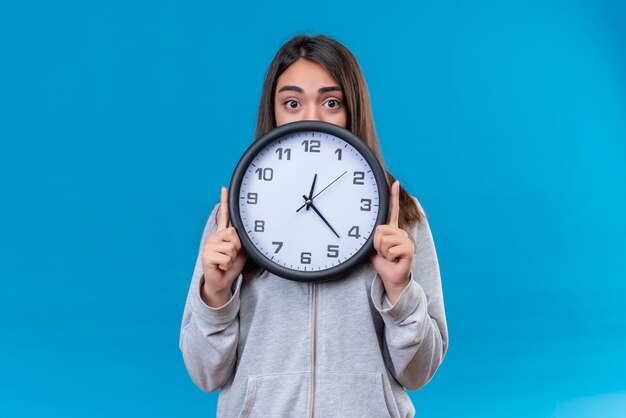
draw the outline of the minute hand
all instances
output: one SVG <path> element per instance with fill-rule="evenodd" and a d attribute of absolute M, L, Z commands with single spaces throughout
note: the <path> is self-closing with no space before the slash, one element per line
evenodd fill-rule
<path fill-rule="evenodd" d="M 319 211 L 313 204 L 313 203 L 309 201 L 308 206 L 310 206 L 316 213 L 326 224 L 339 239 L 340 237 L 334 229 Z M 304 194 L 302 197 L 306 200 L 307 200 L 307 198 Z"/>
<path fill-rule="evenodd" d="M 333 184 L 337 181 L 349 171 L 346 170 L 339 176 L 329 184 L 320 191 L 314 196 L 310 198 L 311 201 L 316 197 L 318 196 Z M 298 212 L 306 206 L 306 202 L 305 204 L 298 208 L 297 211 Z"/>

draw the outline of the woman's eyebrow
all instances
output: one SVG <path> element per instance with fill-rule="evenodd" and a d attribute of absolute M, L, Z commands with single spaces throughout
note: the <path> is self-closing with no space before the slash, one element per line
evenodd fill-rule
<path fill-rule="evenodd" d="M 285 91 L 294 91 L 300 93 L 304 93 L 303 89 L 297 86 L 291 85 L 285 85 L 278 90 L 278 93 Z M 332 91 L 341 91 L 341 88 L 338 86 L 328 86 L 326 87 L 322 87 L 318 89 L 318 93 L 321 94 Z"/>
<path fill-rule="evenodd" d="M 289 91 L 294 91 L 300 93 L 304 93 L 303 89 L 297 86 L 290 85 L 286 85 L 286 86 L 281 87 L 278 92 Z"/>
<path fill-rule="evenodd" d="M 330 86 L 328 87 L 323 87 L 319 89 L 318 88 L 318 93 L 322 94 L 327 92 L 334 91 L 341 91 L 341 88 L 338 86 Z"/>

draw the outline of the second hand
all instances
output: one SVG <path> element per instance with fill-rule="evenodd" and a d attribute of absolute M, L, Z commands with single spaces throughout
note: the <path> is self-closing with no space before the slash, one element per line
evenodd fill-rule
<path fill-rule="evenodd" d="M 309 199 L 310 200 L 312 201 L 314 198 L 318 196 L 329 187 L 337 181 L 347 173 L 348 171 L 346 170 L 339 176 L 314 196 Z M 299 208 L 298 208 L 296 212 L 298 212 L 302 209 L 308 205 L 306 203 Z"/>

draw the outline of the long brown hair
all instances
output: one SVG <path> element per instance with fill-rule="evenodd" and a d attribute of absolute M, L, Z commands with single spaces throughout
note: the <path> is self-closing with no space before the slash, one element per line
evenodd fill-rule
<path fill-rule="evenodd" d="M 342 89 L 347 115 L 347 129 L 365 142 L 374 153 L 385 170 L 388 186 L 392 185 L 396 179 L 386 170 L 374 124 L 368 90 L 358 62 L 349 50 L 336 40 L 323 35 L 311 36 L 299 35 L 286 42 L 278 51 L 267 71 L 262 90 L 258 113 L 255 137 L 257 139 L 276 127 L 274 96 L 278 79 L 287 68 L 299 59 L 303 58 L 323 66 Z M 416 202 L 402 186 L 399 197 L 400 204 L 399 226 L 406 230 L 413 222 L 421 222 L 426 216 L 419 208 Z M 263 270 L 249 257 L 243 270 L 244 277 L 255 277 Z"/>
<path fill-rule="evenodd" d="M 324 67 L 339 85 L 343 92 L 347 116 L 347 129 L 365 142 L 375 154 L 383 167 L 385 166 L 375 128 L 367 86 L 359 65 L 352 53 L 341 43 L 329 37 L 322 35 L 313 36 L 303 35 L 298 35 L 286 42 L 278 51 L 267 71 L 263 85 L 259 107 L 256 129 L 256 140 L 276 126 L 274 106 L 275 91 L 278 78 L 289 66 L 299 59 L 303 58 L 316 63 Z M 405 189 L 401 186 L 399 199 L 400 203 L 399 226 L 405 229 L 415 222 L 421 222 L 425 215 Z M 394 184 L 395 178 L 385 169 L 388 185 Z"/>

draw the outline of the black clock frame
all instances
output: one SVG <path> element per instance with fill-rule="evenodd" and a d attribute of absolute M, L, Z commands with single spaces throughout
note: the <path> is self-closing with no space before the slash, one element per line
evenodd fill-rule
<path fill-rule="evenodd" d="M 245 231 L 239 209 L 239 195 L 242 181 L 249 166 L 256 156 L 271 143 L 298 132 L 319 132 L 335 136 L 345 141 L 357 150 L 366 160 L 370 166 L 378 186 L 379 200 L 379 210 L 375 226 L 386 223 L 388 218 L 389 200 L 389 190 L 386 179 L 385 171 L 373 152 L 362 140 L 349 131 L 336 125 L 319 121 L 298 121 L 279 126 L 253 142 L 240 159 L 231 178 L 228 203 L 231 223 L 237 232 L 243 247 L 251 259 L 263 268 L 285 279 L 306 282 L 313 282 L 329 280 L 338 277 L 361 264 L 368 256 L 373 248 L 373 241 L 375 229 L 362 247 L 350 258 L 337 266 L 322 270 L 304 271 L 294 270 L 274 263 L 258 250 Z"/>

